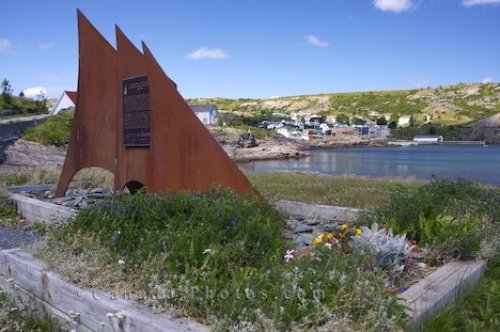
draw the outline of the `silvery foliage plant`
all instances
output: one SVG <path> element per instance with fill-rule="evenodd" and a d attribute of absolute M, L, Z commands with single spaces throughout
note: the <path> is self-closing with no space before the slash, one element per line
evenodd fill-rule
<path fill-rule="evenodd" d="M 386 271 L 394 277 L 400 276 L 404 271 L 406 266 L 411 264 L 415 258 L 418 258 L 418 254 L 415 250 L 415 244 L 409 243 L 406 238 L 406 234 L 400 235 L 394 235 L 391 230 L 379 229 L 378 224 L 374 223 L 371 228 L 365 227 L 361 227 L 362 233 L 359 235 L 351 238 L 350 245 L 353 251 L 358 254 L 365 255 L 373 259 L 376 266 Z"/>

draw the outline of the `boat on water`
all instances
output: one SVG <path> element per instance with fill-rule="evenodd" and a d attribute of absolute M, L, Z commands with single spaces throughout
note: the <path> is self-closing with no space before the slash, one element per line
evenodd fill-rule
<path fill-rule="evenodd" d="M 417 145 L 419 144 L 418 142 L 410 141 L 388 141 L 387 143 L 388 145 L 405 146 Z"/>

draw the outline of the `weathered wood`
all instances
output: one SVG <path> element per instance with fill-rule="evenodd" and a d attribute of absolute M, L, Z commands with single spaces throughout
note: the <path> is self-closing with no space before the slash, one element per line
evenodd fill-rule
<path fill-rule="evenodd" d="M 335 206 L 326 205 L 311 203 L 300 202 L 284 200 L 280 200 L 274 204 L 276 207 L 284 212 L 294 216 L 300 216 L 308 218 L 312 218 L 342 222 L 353 222 L 362 212 L 367 210 L 355 208 Z"/>
<path fill-rule="evenodd" d="M 487 262 L 483 260 L 478 261 L 456 262 L 452 262 L 445 265 L 398 296 L 406 301 L 409 308 L 408 314 L 411 317 L 410 328 L 414 330 L 420 330 L 424 323 L 435 315 L 438 311 L 451 302 L 455 301 L 457 297 L 461 295 L 479 281 L 486 267 Z"/>
<path fill-rule="evenodd" d="M 195 322 L 165 314 L 155 314 L 147 308 L 143 308 L 135 301 L 118 297 L 111 293 L 76 286 L 62 279 L 58 274 L 48 271 L 46 267 L 31 256 L 18 249 L 0 251 L 0 286 L 8 292 L 44 309 L 64 322 L 65 327 L 82 331 L 150 331 L 154 332 L 167 331 L 208 331 L 207 327 Z"/>
<path fill-rule="evenodd" d="M 36 221 L 46 223 L 50 223 L 58 221 L 63 221 L 76 214 L 76 210 L 71 208 L 58 205 L 46 202 L 36 199 L 13 193 L 10 193 L 10 198 L 16 202 L 18 212 L 27 220 L 32 222 Z"/>

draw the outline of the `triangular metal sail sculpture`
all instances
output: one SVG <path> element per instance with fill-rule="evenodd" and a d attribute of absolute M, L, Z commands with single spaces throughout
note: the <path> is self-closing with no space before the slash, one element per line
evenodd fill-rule
<path fill-rule="evenodd" d="M 230 188 L 240 194 L 257 193 L 243 174 L 194 114 L 177 90 L 174 82 L 169 79 L 143 42 L 143 54 L 130 42 L 120 29 L 116 26 L 117 50 L 112 47 L 78 10 L 79 50 L 79 65 L 78 96 L 71 138 L 62 172 L 55 195 L 63 197 L 73 176 L 80 170 L 87 167 L 101 167 L 115 173 L 114 190 L 121 190 L 127 187 L 132 191 L 144 186 L 147 192 L 162 192 L 166 190 L 190 190 L 205 191 L 217 184 Z"/>

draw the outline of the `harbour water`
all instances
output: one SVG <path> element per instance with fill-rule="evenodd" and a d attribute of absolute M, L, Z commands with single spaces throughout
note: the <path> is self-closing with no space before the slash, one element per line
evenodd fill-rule
<path fill-rule="evenodd" d="M 417 178 L 422 179 L 445 178 L 463 178 L 479 182 L 500 185 L 500 145 L 418 145 L 414 146 L 388 147 L 344 148 L 320 149 L 309 151 L 310 156 L 303 159 L 275 160 L 257 161 L 238 164 L 244 171 L 260 172 L 303 172 L 336 175 L 348 174 L 375 177 Z"/>

